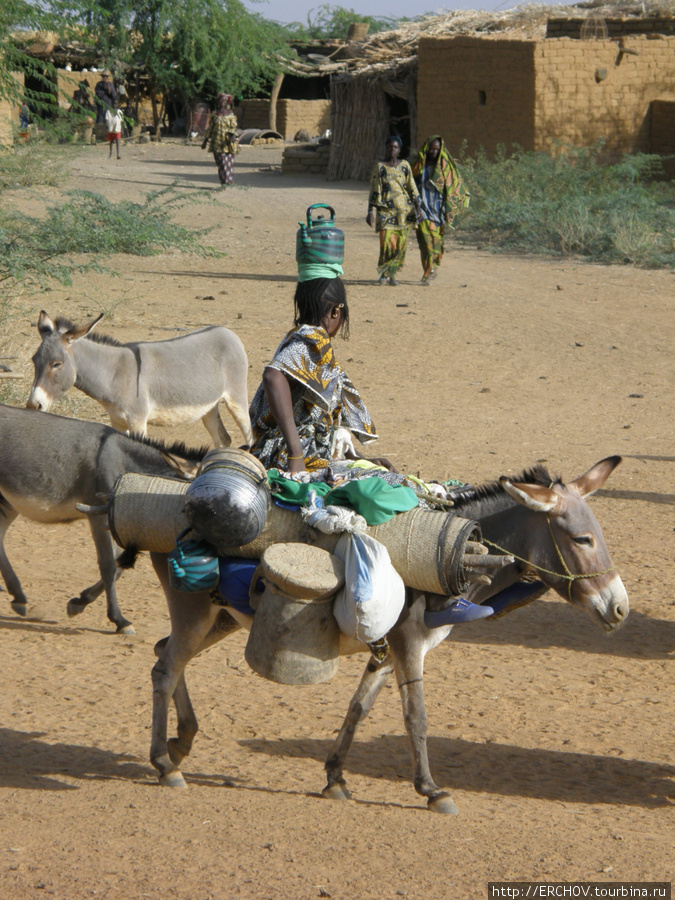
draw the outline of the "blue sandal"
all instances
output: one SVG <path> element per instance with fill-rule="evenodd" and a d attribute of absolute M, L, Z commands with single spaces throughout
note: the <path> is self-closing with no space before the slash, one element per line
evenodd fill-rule
<path fill-rule="evenodd" d="M 474 604 L 463 598 L 459 598 L 443 610 L 434 611 L 426 610 L 424 616 L 425 625 L 429 628 L 439 627 L 445 625 L 454 625 L 486 618 L 493 615 L 493 607 Z"/>

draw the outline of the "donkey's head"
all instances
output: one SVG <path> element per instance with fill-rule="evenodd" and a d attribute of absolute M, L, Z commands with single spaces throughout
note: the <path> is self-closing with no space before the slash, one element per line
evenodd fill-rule
<path fill-rule="evenodd" d="M 33 383 L 27 404 L 28 408 L 46 411 L 76 383 L 77 371 L 72 352 L 72 346 L 74 342 L 86 336 L 100 320 L 103 314 L 81 325 L 75 325 L 67 320 L 59 318 L 54 322 L 43 309 L 40 314 L 37 325 L 41 340 L 40 345 L 32 358 L 35 372 Z"/>
<path fill-rule="evenodd" d="M 583 607 L 608 631 L 612 631 L 622 624 L 629 612 L 629 600 L 624 585 L 613 564 L 600 527 L 584 498 L 600 488 L 621 460 L 621 456 L 613 456 L 602 460 L 568 485 L 556 480 L 547 485 L 511 481 L 508 477 L 499 478 L 501 486 L 516 501 L 534 512 L 546 514 L 547 528 L 538 529 L 536 563 L 533 567 L 541 580 L 575 605 Z"/>

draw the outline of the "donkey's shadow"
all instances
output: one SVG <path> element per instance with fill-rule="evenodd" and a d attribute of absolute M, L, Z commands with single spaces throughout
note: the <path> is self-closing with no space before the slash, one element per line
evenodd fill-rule
<path fill-rule="evenodd" d="M 521 747 L 516 745 L 493 743 L 474 743 L 463 739 L 429 736 L 428 745 L 431 768 L 436 782 L 446 788 L 489 794 L 588 804 L 620 804 L 626 806 L 657 807 L 671 805 L 675 795 L 675 766 L 634 759 L 627 759 L 570 751 L 565 752 Z M 393 781 L 410 780 L 410 761 L 407 736 L 382 735 L 365 742 L 356 740 L 351 748 L 345 771 L 348 782 L 350 774 Z M 251 751 L 273 757 L 309 758 L 324 763 L 332 744 L 324 740 L 303 739 L 299 740 L 247 740 L 239 743 Z"/>
<path fill-rule="evenodd" d="M 513 645 L 539 649 L 558 648 L 579 652 L 623 658 L 642 659 L 670 659 L 675 647 L 675 621 L 655 618 L 633 609 L 618 633 L 609 636 L 596 627 L 585 613 L 572 607 L 549 592 L 547 597 L 497 619 L 469 623 L 453 630 L 449 642 L 481 645 Z"/>
<path fill-rule="evenodd" d="M 90 746 L 62 743 L 49 743 L 41 739 L 44 732 L 24 732 L 0 727 L 0 788 L 39 790 L 75 790 L 78 786 L 65 780 L 69 778 L 87 781 L 148 779 L 149 767 L 142 764 L 129 755 L 116 753 Z"/>

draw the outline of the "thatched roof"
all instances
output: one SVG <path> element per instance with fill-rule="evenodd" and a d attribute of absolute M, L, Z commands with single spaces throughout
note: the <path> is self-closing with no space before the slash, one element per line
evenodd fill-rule
<path fill-rule="evenodd" d="M 642 0 L 635 2 L 589 0 L 575 5 L 549 5 L 539 2 L 519 4 L 510 9 L 498 11 L 454 10 L 435 15 L 427 15 L 413 21 L 403 23 L 396 29 L 367 36 L 362 41 L 344 44 L 342 48 L 333 48 L 330 55 L 313 59 L 303 56 L 292 64 L 293 71 L 303 74 L 331 74 L 339 77 L 340 73 L 365 74 L 376 78 L 383 74 L 391 75 L 392 67 L 404 70 L 417 55 L 420 39 L 427 37 L 449 37 L 462 35 L 537 40 L 546 38 L 548 20 L 559 18 L 563 19 L 604 18 L 609 19 L 626 18 L 675 17 L 675 0 Z"/>

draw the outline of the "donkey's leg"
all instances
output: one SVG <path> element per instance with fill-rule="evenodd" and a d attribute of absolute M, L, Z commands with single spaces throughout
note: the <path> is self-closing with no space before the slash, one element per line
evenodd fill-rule
<path fill-rule="evenodd" d="M 434 812 L 449 814 L 459 812 L 450 795 L 438 788 L 431 775 L 428 759 L 427 744 L 427 720 L 423 688 L 423 669 L 425 650 L 422 633 L 416 635 L 408 629 L 404 629 L 410 633 L 403 635 L 399 634 L 395 637 L 390 633 L 389 638 L 394 656 L 394 664 L 402 703 L 405 726 L 409 738 L 412 758 L 415 790 L 427 799 L 427 807 Z"/>
<path fill-rule="evenodd" d="M 223 396 L 223 400 L 226 406 L 242 433 L 246 444 L 250 446 L 253 444 L 253 434 L 248 409 L 246 385 L 244 382 L 243 390 L 232 391 Z"/>
<path fill-rule="evenodd" d="M 88 519 L 97 554 L 97 558 L 107 600 L 107 618 L 115 624 L 117 633 L 136 634 L 133 625 L 122 614 L 119 607 L 116 593 L 115 582 L 119 574 L 112 539 L 107 526 L 106 517 L 99 515 L 90 515 Z"/>
<path fill-rule="evenodd" d="M 380 665 L 373 658 L 368 662 L 359 686 L 352 699 L 341 729 L 333 745 L 325 764 L 327 783 L 322 792 L 323 796 L 332 799 L 350 799 L 343 775 L 343 767 L 354 737 L 357 726 L 366 718 L 379 694 L 394 669 L 390 658 L 386 658 Z"/>
<path fill-rule="evenodd" d="M 212 438 L 215 447 L 230 447 L 233 442 L 222 420 L 218 408 L 217 404 L 202 417 L 202 422 Z"/>
<path fill-rule="evenodd" d="M 181 753 L 186 755 L 198 730 L 198 725 L 187 691 L 184 675 L 185 666 L 198 652 L 211 628 L 217 611 L 208 594 L 196 593 L 182 600 L 183 604 L 189 604 L 190 620 L 186 619 L 183 627 L 172 618 L 172 631 L 164 646 L 159 648 L 158 659 L 152 670 L 153 696 L 153 716 L 150 758 L 152 765 L 158 770 L 160 784 L 171 787 L 187 787 L 177 764 Z M 176 757 L 170 752 L 168 737 L 168 717 L 171 698 L 175 699 L 178 718 L 178 736 L 174 752 Z"/>
<path fill-rule="evenodd" d="M 5 583 L 7 590 L 12 597 L 11 605 L 13 610 L 19 615 L 26 616 L 28 611 L 28 602 L 20 582 L 9 561 L 4 546 L 5 535 L 12 523 L 19 514 L 0 496 L 0 573 Z"/>
<path fill-rule="evenodd" d="M 176 710 L 177 720 L 177 737 L 167 740 L 168 752 L 171 762 L 178 768 L 184 758 L 189 755 L 194 738 L 198 731 L 198 724 L 191 701 L 183 671 L 180 676 L 173 694 L 173 699 Z M 236 631 L 242 627 L 222 608 L 218 613 L 216 620 L 195 654 L 196 657 L 204 650 Z M 165 647 L 169 639 L 168 637 L 158 642 L 155 647 L 155 652 L 158 657 Z"/>
<path fill-rule="evenodd" d="M 153 693 L 153 714 L 150 756 L 152 765 L 159 771 L 160 784 L 172 787 L 186 787 L 185 781 L 170 752 L 167 738 L 169 703 L 175 698 L 178 720 L 178 753 L 189 749 L 198 726 L 184 679 L 184 671 L 187 664 L 199 651 L 227 634 L 228 630 L 219 630 L 217 623 L 223 620 L 207 592 L 193 593 L 189 597 L 170 587 L 165 554 L 152 552 L 151 560 L 167 599 L 172 627 L 171 635 L 156 645 L 158 659 L 152 671 Z"/>
<path fill-rule="evenodd" d="M 68 617 L 73 617 L 82 613 L 88 605 L 95 601 L 103 593 L 105 585 L 102 579 L 82 590 L 78 597 L 71 598 L 67 605 L 67 611 Z M 115 581 L 117 581 L 122 573 L 123 569 L 116 563 L 123 551 L 119 548 L 114 548 L 114 553 L 116 564 Z"/>

